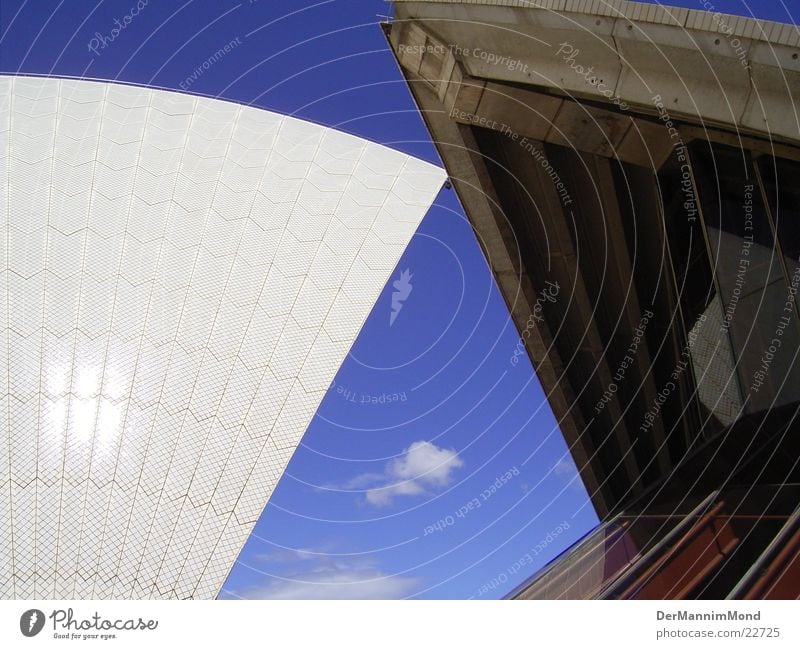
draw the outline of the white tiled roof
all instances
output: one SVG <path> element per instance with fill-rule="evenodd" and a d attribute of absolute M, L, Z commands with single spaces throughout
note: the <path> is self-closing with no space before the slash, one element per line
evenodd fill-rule
<path fill-rule="evenodd" d="M 250 107 L 166 91 L 99 82 L 3 76 L 0 85 L 0 419 L 0 598 L 215 597 L 387 278 L 444 181 L 443 170 L 390 149 L 324 127 Z"/>

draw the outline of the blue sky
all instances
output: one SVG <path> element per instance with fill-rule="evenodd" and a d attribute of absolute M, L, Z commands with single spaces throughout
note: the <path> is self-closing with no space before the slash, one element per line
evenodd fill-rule
<path fill-rule="evenodd" d="M 227 581 L 223 597 L 346 597 L 497 598 L 593 527 L 597 521 L 530 364 L 510 362 L 518 337 L 454 192 L 443 190 L 406 252 L 391 280 L 408 268 L 412 290 L 390 326 L 392 285 L 384 290 Z M 391 8 L 383 0 L 310 0 L 238 2 L 150 2 L 111 40 L 111 30 L 130 13 L 137 1 L 3 0 L 0 6 L 0 71 L 95 77 L 189 90 L 267 108 L 345 130 L 439 164 L 438 157 L 376 23 Z M 720 0 L 714 3 L 719 11 L 787 21 L 800 10 L 799 2 Z M 227 43 L 231 52 L 197 75 L 194 71 Z M 671 4 L 699 9 L 703 3 L 680 0 Z"/>

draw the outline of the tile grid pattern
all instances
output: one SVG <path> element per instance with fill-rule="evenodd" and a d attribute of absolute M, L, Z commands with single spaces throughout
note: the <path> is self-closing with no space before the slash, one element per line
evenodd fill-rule
<path fill-rule="evenodd" d="M 5 421 L 0 434 L 0 598 L 210 598 L 216 595 L 373 304 L 445 178 L 442 170 L 400 153 L 336 131 L 253 108 L 171 92 L 89 81 L 0 76 L 0 252 L 0 305 L 0 417 Z"/>

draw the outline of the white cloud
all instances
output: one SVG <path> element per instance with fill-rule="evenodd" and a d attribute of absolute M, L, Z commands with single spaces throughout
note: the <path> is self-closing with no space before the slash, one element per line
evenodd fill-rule
<path fill-rule="evenodd" d="M 553 468 L 553 474 L 571 487 L 580 491 L 584 489 L 584 486 L 573 460 L 570 455 L 563 455 L 556 463 Z"/>
<path fill-rule="evenodd" d="M 384 473 L 363 473 L 343 483 L 332 485 L 324 487 L 335 490 L 362 490 L 384 481 Z"/>
<path fill-rule="evenodd" d="M 315 550 L 299 548 L 297 549 L 276 547 L 265 553 L 255 555 L 254 558 L 262 562 L 266 562 L 285 563 L 291 561 L 306 561 L 315 559 L 318 553 Z"/>
<path fill-rule="evenodd" d="M 464 464 L 455 450 L 442 448 L 428 441 L 418 441 L 411 444 L 400 457 L 395 458 L 387 463 L 384 473 L 379 476 L 379 484 L 366 492 L 367 503 L 381 507 L 390 504 L 396 496 L 412 496 L 430 493 L 433 489 L 445 487 L 451 483 L 453 472 Z"/>
<path fill-rule="evenodd" d="M 367 504 L 382 506 L 390 504 L 396 496 L 413 496 L 433 493 L 438 488 L 442 488 L 451 484 L 454 471 L 465 464 L 455 450 L 439 447 L 428 441 L 421 440 L 412 443 L 400 456 L 389 461 L 381 472 L 369 472 L 357 475 L 346 481 L 320 485 L 318 488 L 333 491 L 365 492 Z"/>
<path fill-rule="evenodd" d="M 245 599 L 402 599 L 413 593 L 420 586 L 420 579 L 413 577 L 386 575 L 378 571 L 338 571 L 322 573 L 318 572 L 302 573 L 285 580 L 274 580 L 270 584 L 236 595 Z"/>
<path fill-rule="evenodd" d="M 566 455 L 559 458 L 553 468 L 555 475 L 570 480 L 574 477 L 576 470 L 573 461 Z"/>
<path fill-rule="evenodd" d="M 225 591 L 221 594 L 227 598 L 258 599 L 403 599 L 421 588 L 422 580 L 413 576 L 385 574 L 376 567 L 373 559 L 363 558 L 348 558 L 344 560 L 327 555 L 320 555 L 315 558 L 311 567 L 307 565 L 308 554 L 303 552 L 303 556 L 295 555 L 293 559 L 290 555 L 284 555 L 283 559 L 291 563 L 302 561 L 302 570 L 283 577 L 270 576 L 267 583 L 249 588 L 240 592 Z"/>

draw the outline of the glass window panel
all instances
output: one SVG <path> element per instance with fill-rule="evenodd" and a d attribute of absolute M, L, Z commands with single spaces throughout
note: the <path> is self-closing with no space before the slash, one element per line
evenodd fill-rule
<path fill-rule="evenodd" d="M 759 188 L 749 152 L 708 142 L 698 142 L 691 146 L 691 158 L 712 258 L 712 264 L 720 294 L 722 314 L 720 326 L 729 333 L 743 395 L 748 399 L 747 412 L 753 412 L 796 401 L 800 395 L 800 365 L 794 358 L 800 342 L 800 334 L 792 298 L 775 244 L 771 226 Z M 727 384 L 727 362 L 719 363 L 716 383 Z M 719 391 L 720 402 L 725 402 L 726 392 Z"/>

